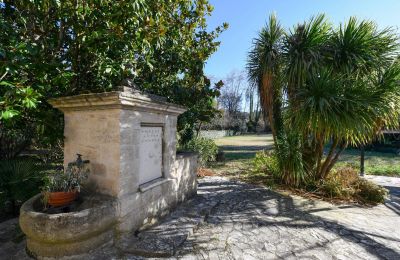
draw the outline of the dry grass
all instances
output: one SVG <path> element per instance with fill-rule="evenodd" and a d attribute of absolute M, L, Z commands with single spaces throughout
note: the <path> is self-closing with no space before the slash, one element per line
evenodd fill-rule
<path fill-rule="evenodd" d="M 199 168 L 197 172 L 197 176 L 200 177 L 210 176 L 214 176 L 215 174 L 211 169 L 203 168 Z"/>

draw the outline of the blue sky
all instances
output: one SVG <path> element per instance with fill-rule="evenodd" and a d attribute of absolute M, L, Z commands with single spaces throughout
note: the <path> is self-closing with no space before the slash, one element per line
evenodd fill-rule
<path fill-rule="evenodd" d="M 370 19 L 376 21 L 381 28 L 389 26 L 395 27 L 400 34 L 400 0 L 289 0 L 210 0 L 211 4 L 215 7 L 213 14 L 208 19 L 209 29 L 213 28 L 225 22 L 229 22 L 229 29 L 223 33 L 219 38 L 221 44 L 218 50 L 207 62 L 205 69 L 207 75 L 211 75 L 221 79 L 233 70 L 245 69 L 246 59 L 246 55 L 251 46 L 252 39 L 256 36 L 258 31 L 265 23 L 270 13 L 275 12 L 281 23 L 284 27 L 289 28 L 298 23 L 308 19 L 313 15 L 321 13 L 325 13 L 332 23 L 336 25 L 352 16 L 365 19 Z"/>

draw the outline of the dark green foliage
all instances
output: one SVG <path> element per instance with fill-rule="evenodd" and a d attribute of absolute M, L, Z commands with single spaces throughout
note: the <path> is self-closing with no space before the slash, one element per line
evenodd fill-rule
<path fill-rule="evenodd" d="M 0 203 L 1 201 L 0 209 L 16 215 L 18 214 L 18 210 L 22 203 L 34 195 L 40 192 L 40 187 L 43 183 L 44 174 L 42 166 L 37 162 L 30 159 L 14 159 L 10 160 L 4 160 L 0 161 Z"/>
<path fill-rule="evenodd" d="M 308 172 L 306 170 L 302 156 L 301 136 L 294 131 L 286 134 L 277 138 L 276 149 L 276 155 L 279 163 L 280 173 L 281 180 L 285 183 L 290 183 L 296 186 L 306 183 L 308 181 L 307 176 Z"/>
<path fill-rule="evenodd" d="M 204 63 L 217 48 L 219 43 L 216 39 L 228 24 L 212 29 L 207 28 L 206 19 L 214 9 L 207 1 L 201 0 L 167 1 L 163 0 L 93 1 L 76 1 L 36 0 L 34 1 L 3 1 L 0 8 L 0 129 L 19 129 L 28 124 L 33 135 L 30 139 L 43 144 L 53 143 L 62 138 L 63 123 L 61 114 L 50 107 L 46 100 L 53 97 L 114 90 L 126 79 L 132 79 L 141 90 L 167 97 L 172 102 L 186 106 L 188 110 L 179 121 L 179 130 L 189 127 L 193 128 L 195 123 L 211 120 L 215 112 L 212 103 L 214 98 L 219 92 L 218 86 L 211 86 L 203 71 Z"/>

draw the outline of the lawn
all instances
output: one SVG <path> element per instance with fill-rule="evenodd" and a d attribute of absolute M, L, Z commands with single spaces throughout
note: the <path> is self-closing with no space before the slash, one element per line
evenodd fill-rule
<path fill-rule="evenodd" d="M 400 177 L 400 156 L 395 154 L 389 153 L 384 153 L 369 151 L 365 151 L 365 170 L 366 174 L 373 175 L 398 176 Z M 344 165 L 348 164 L 354 167 L 359 168 L 360 164 L 360 151 L 355 149 L 348 149 L 340 157 L 338 165 Z"/>
<path fill-rule="evenodd" d="M 216 144 L 224 151 L 226 160 L 225 163 L 214 163 L 211 167 L 216 173 L 234 175 L 250 168 L 251 160 L 254 157 L 256 152 L 265 149 L 273 149 L 273 140 L 272 135 L 268 134 L 269 135 L 246 135 L 220 138 L 215 140 Z M 375 175 L 398 176 L 400 177 L 400 156 L 394 154 L 365 151 L 365 170 L 366 174 Z M 342 155 L 337 166 L 350 165 L 359 169 L 360 159 L 360 154 L 359 150 L 353 149 L 347 149 Z"/>
<path fill-rule="evenodd" d="M 256 152 L 265 149 L 273 149 L 273 140 L 272 135 L 242 135 L 240 136 L 233 136 L 220 138 L 215 140 L 216 144 L 225 152 L 225 156 L 227 161 L 235 160 L 250 159 L 254 157 Z"/>
<path fill-rule="evenodd" d="M 225 159 L 226 159 L 224 163 L 215 163 L 210 166 L 217 174 L 230 175 L 235 176 L 240 175 L 241 172 L 248 170 L 251 164 L 251 160 L 255 157 L 256 152 L 260 151 L 264 149 L 273 149 L 273 140 L 272 135 L 246 135 L 225 137 L 214 140 L 219 147 L 219 148 L 223 150 L 225 154 Z"/>

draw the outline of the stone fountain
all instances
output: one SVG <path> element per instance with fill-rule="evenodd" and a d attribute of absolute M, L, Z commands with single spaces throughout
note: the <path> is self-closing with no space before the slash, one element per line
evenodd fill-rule
<path fill-rule="evenodd" d="M 42 212 L 36 208 L 41 195 L 31 198 L 21 207 L 20 225 L 27 238 L 27 249 L 30 254 L 38 258 L 49 257 L 74 256 L 88 252 L 106 243 L 118 243 L 119 237 L 152 224 L 159 218 L 165 215 L 179 203 L 196 194 L 197 154 L 176 154 L 176 136 L 177 116 L 186 111 L 183 107 L 166 102 L 162 97 L 144 94 L 124 86 L 120 91 L 64 97 L 50 100 L 50 104 L 64 112 L 65 123 L 64 136 L 64 165 L 73 160 L 76 153 L 82 154 L 84 158 L 90 160 L 91 173 L 86 185 L 89 195 L 83 196 L 81 205 L 73 212 L 50 214 Z"/>

